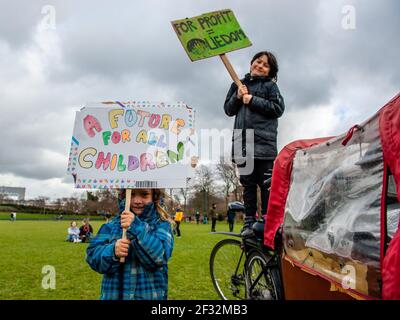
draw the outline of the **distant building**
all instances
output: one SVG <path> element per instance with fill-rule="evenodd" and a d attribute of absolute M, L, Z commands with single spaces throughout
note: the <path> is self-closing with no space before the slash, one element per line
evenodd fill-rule
<path fill-rule="evenodd" d="M 25 194 L 26 188 L 14 187 L 12 187 L 0 186 L 0 196 L 4 198 L 8 198 L 14 200 L 22 201 L 25 200 Z"/>

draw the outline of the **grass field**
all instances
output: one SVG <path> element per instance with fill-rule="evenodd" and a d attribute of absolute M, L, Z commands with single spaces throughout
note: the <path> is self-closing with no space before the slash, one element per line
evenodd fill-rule
<path fill-rule="evenodd" d="M 55 218 L 59 215 L 53 214 L 49 214 L 27 213 L 19 213 L 18 211 L 17 216 L 17 220 L 55 220 Z M 77 221 L 79 226 L 81 220 L 87 216 L 69 216 L 67 215 L 63 217 L 64 221 L 70 221 L 73 219 Z M 0 212 L 0 220 L 10 220 L 10 212 Z M 104 221 L 105 219 L 104 217 L 100 216 L 89 216 L 90 220 L 95 220 Z"/>
<path fill-rule="evenodd" d="M 100 292 L 101 275 L 91 270 L 85 260 L 85 251 L 88 244 L 64 242 L 69 221 L 17 221 L 16 222 L 0 221 L 0 298 L 5 300 L 28 299 L 86 300 L 99 298 Z M 209 258 L 213 245 L 225 236 L 210 234 L 210 224 L 204 225 L 198 225 L 191 223 L 181 223 L 182 238 L 175 238 L 174 251 L 169 263 L 169 299 L 174 300 L 188 299 L 193 300 L 219 299 L 212 285 L 209 272 Z M 54 266 L 56 273 L 56 289 L 42 289 L 42 283 L 43 276 L 42 268 L 47 265 Z M 228 226 L 226 222 L 217 222 L 217 231 L 228 231 Z M 95 234 L 103 222 L 93 221 Z M 239 231 L 241 225 L 235 224 L 235 231 Z"/>

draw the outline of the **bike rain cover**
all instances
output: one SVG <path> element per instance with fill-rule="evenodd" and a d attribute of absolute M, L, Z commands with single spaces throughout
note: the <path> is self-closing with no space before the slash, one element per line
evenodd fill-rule
<path fill-rule="evenodd" d="M 398 95 L 362 125 L 353 127 L 347 134 L 332 138 L 323 138 L 311 140 L 299 140 L 285 146 L 275 160 L 264 237 L 264 244 L 273 248 L 276 232 L 283 224 L 283 242 L 287 258 L 297 265 L 324 278 L 358 297 L 371 298 L 400 299 L 400 232 L 398 228 L 399 221 L 400 179 L 400 95 Z M 387 197 L 385 187 L 388 180 Z"/>
<path fill-rule="evenodd" d="M 285 208 L 284 233 L 285 237 L 284 246 L 289 257 L 340 284 L 349 280 L 348 286 L 363 294 L 376 297 L 380 296 L 379 282 L 380 278 L 380 214 L 383 174 L 383 157 L 378 128 L 378 117 L 354 133 L 353 137 L 345 147 L 342 143 L 343 139 L 338 139 L 307 149 L 296 152 L 293 164 L 291 185 Z M 354 274 L 354 279 L 348 277 L 349 273 Z"/>

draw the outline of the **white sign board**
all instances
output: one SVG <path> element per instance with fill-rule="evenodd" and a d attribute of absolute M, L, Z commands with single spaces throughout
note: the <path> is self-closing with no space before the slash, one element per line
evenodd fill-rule
<path fill-rule="evenodd" d="M 90 103 L 77 112 L 76 116 L 69 157 L 68 173 L 73 175 L 76 188 L 94 189 L 115 188 L 119 189 L 130 188 L 177 188 L 186 187 L 187 178 L 192 176 L 196 162 L 196 146 L 194 136 L 194 110 L 183 103 L 169 103 L 141 101 Z"/>

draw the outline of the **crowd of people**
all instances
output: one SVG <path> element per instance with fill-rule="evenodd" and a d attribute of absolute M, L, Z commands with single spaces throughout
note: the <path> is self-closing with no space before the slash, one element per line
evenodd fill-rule
<path fill-rule="evenodd" d="M 243 205 L 239 202 L 234 202 L 242 205 L 243 209 L 239 208 L 233 208 L 229 205 L 225 215 L 223 210 L 217 211 L 217 204 L 213 203 L 207 212 L 203 213 L 203 220 L 200 219 L 201 215 L 198 209 L 193 216 L 193 214 L 185 214 L 181 208 L 176 209 L 174 217 L 175 224 L 174 233 L 177 237 L 181 237 L 181 233 L 180 226 L 182 221 L 192 223 L 192 222 L 198 225 L 201 224 L 208 224 L 211 220 L 211 232 L 216 232 L 217 226 L 217 222 L 220 221 L 220 223 L 224 221 L 228 224 L 228 228 L 229 232 L 233 232 L 235 220 L 242 220 L 241 214 L 244 214 L 244 209 Z M 224 231 L 227 228 L 223 228 Z"/>
<path fill-rule="evenodd" d="M 222 221 L 226 220 L 228 224 L 229 232 L 233 232 L 235 218 L 237 213 L 244 213 L 240 211 L 234 210 L 229 208 L 225 216 L 217 211 L 217 204 L 213 203 L 208 212 L 203 214 L 203 219 L 201 224 L 208 224 L 211 220 L 211 232 L 215 232 L 218 219 Z M 71 221 L 70 226 L 67 230 L 67 237 L 65 241 L 77 243 L 88 243 L 93 235 L 93 228 L 88 219 L 86 218 L 82 220 L 82 224 L 79 228 L 75 220 Z M 179 207 L 174 212 L 171 216 L 174 222 L 173 234 L 179 239 L 181 236 L 181 231 L 180 226 L 182 222 L 192 222 L 193 215 L 186 215 L 183 210 Z M 197 209 L 193 220 L 196 224 L 200 224 L 200 213 Z M 105 214 L 106 223 L 110 222 L 112 217 L 111 214 Z"/>

